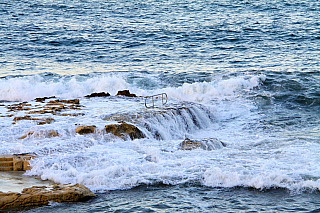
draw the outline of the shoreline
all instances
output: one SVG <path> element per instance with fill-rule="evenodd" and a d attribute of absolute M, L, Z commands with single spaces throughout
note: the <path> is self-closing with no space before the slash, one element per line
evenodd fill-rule
<path fill-rule="evenodd" d="M 25 171 L 1 171 L 0 174 L 0 192 L 5 192 L 3 193 L 12 192 L 16 192 L 20 193 L 24 188 L 27 188 L 35 186 L 47 186 L 54 185 L 55 183 L 51 181 L 47 180 L 41 180 L 41 178 L 36 176 L 28 176 L 24 175 Z"/>

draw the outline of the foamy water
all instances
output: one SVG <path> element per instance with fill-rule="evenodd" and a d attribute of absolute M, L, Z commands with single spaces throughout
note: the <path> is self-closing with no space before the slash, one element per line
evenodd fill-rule
<path fill-rule="evenodd" d="M 53 1 L 31 0 L 17 1 L 1 0 L 0 8 L 0 154 L 11 154 L 29 152 L 35 153 L 39 156 L 31 162 L 32 169 L 26 173 L 60 183 L 81 183 L 98 193 L 98 198 L 81 204 L 56 204 L 36 209 L 30 212 L 96 212 L 100 211 L 149 212 L 242 212 L 307 212 L 319 210 L 320 99 L 319 20 L 320 2 L 312 0 L 294 1 L 244 1 L 240 0 L 228 1 L 185 0 L 149 1 L 120 0 L 116 1 Z M 142 139 L 119 138 L 105 132 L 105 125 L 123 121 L 132 124 L 140 129 L 146 137 Z M 53 97 L 45 102 L 57 99 L 79 99 L 80 104 L 53 114 L 26 113 L 43 109 L 46 103 L 35 102 L 34 98 Z M 155 99 L 155 108 L 146 108 L 144 96 L 167 93 L 168 103 L 162 107 L 162 99 Z M 74 130 L 80 125 L 96 125 L 95 134 L 80 135 Z M 187 138 L 199 146 L 196 150 L 187 150 L 180 144 Z M 101 98 L 87 98 L 83 97 L 95 92 L 108 92 L 112 96 Z M 119 90 L 128 90 L 139 97 L 131 98 L 115 96 Z M 27 110 L 12 112 L 6 108 L 22 102 Z M 14 120 L 26 115 L 38 120 Z M 153 103 L 149 97 L 147 107 Z"/>
<path fill-rule="evenodd" d="M 258 189 L 285 188 L 294 191 L 319 190 L 320 170 L 318 166 L 320 145 L 314 142 L 318 136 L 295 137 L 296 130 L 272 131 L 257 128 L 265 117 L 259 110 L 259 104 L 249 97 L 256 93 L 265 93 L 260 88 L 266 79 L 265 75 L 243 75 L 225 78 L 214 78 L 210 81 L 186 83 L 176 86 L 158 84 L 154 87 L 145 89 L 140 80 L 155 82 L 156 75 L 135 76 L 131 73 L 109 73 L 78 76 L 48 78 L 44 76 L 28 76 L 5 78 L 0 79 L 1 87 L 0 99 L 5 101 L 1 107 L 1 115 L 14 115 L 2 118 L 0 137 L 0 154 L 7 154 L 31 152 L 39 156 L 31 162 L 32 169 L 25 174 L 30 175 L 38 175 L 44 180 L 51 180 L 57 183 L 82 183 L 94 191 L 99 192 L 121 189 L 128 189 L 144 184 L 151 185 L 161 183 L 171 185 L 187 183 L 198 183 L 204 186 L 215 187 L 250 187 Z M 26 115 L 24 111 L 14 112 L 7 112 L 6 106 L 23 101 L 28 101 L 32 106 L 36 106 L 35 97 L 54 96 L 61 99 L 80 99 L 81 110 L 66 110 L 65 113 L 83 113 L 79 116 L 62 116 L 47 114 L 32 114 L 31 116 L 43 118 L 50 117 L 56 120 L 52 124 L 38 125 L 33 121 L 22 120 L 13 124 L 13 117 Z M 132 140 L 128 138 L 121 139 L 105 133 L 103 129 L 106 124 L 116 123 L 123 121 L 136 125 L 148 138 Z M 179 144 L 186 138 L 201 140 L 212 138 L 220 140 L 227 145 L 210 151 L 201 149 L 190 150 L 179 150 Z M 156 102 L 156 109 L 145 109 L 143 96 L 164 93 L 168 94 L 168 104 L 162 107 L 161 102 Z M 80 135 L 74 131 L 78 124 L 87 125 L 96 125 L 97 129 L 94 134 Z M 127 89 L 141 97 L 133 98 L 115 97 L 116 91 Z M 102 91 L 111 93 L 111 97 L 101 98 L 83 98 L 89 93 Z M 59 137 L 46 137 L 45 132 L 52 129 L 59 133 Z M 18 138 L 31 131 L 39 133 L 35 136 L 31 135 L 24 139 Z"/>

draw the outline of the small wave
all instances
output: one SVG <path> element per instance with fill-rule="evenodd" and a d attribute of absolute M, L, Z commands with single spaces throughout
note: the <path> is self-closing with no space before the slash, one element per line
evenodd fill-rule
<path fill-rule="evenodd" d="M 186 101 L 202 103 L 208 103 L 214 100 L 222 100 L 226 98 L 237 98 L 243 92 L 251 90 L 257 87 L 259 87 L 260 83 L 267 78 L 263 75 L 259 76 L 237 77 L 223 80 L 219 80 L 208 82 L 185 83 L 181 87 L 173 88 L 168 88 L 161 90 L 167 93 L 171 97 L 175 98 L 182 101 Z"/>
<path fill-rule="evenodd" d="M 123 77 L 119 76 L 109 75 L 101 75 L 93 76 L 88 78 L 84 78 L 80 76 L 67 77 L 53 78 L 44 76 L 36 75 L 31 76 L 27 76 L 12 78 L 0 79 L 1 88 L 0 89 L 0 99 L 8 101 L 29 101 L 34 99 L 38 97 L 42 97 L 55 96 L 63 98 L 75 98 L 82 97 L 91 93 L 96 92 L 107 91 L 115 95 L 117 91 L 126 89 L 130 87 Z"/>
<path fill-rule="evenodd" d="M 94 74 L 86 76 L 81 75 L 71 76 L 61 76 L 39 75 L 13 77 L 0 79 L 1 88 L 0 89 L 0 100 L 13 101 L 29 101 L 39 97 L 45 97 L 54 96 L 62 98 L 78 98 L 96 92 L 108 92 L 113 96 L 120 90 L 129 89 L 134 93 L 138 93 L 138 95 L 149 95 L 154 93 L 165 92 L 172 98 L 182 101 L 201 102 L 209 102 L 213 99 L 222 99 L 226 97 L 236 97 L 242 91 L 247 91 L 259 86 L 260 82 L 265 80 L 265 76 L 252 76 L 231 78 L 224 80 L 216 80 L 209 82 L 186 83 L 179 87 L 171 87 L 171 85 L 167 85 L 162 89 L 158 89 L 153 86 L 157 84 L 152 75 L 142 77 L 138 75 L 136 76 L 131 76 L 127 73 L 110 73 L 106 74 Z M 163 85 L 164 81 L 158 84 Z M 140 81 L 147 82 L 143 84 Z M 147 87 L 149 84 L 150 88 Z"/>
<path fill-rule="evenodd" d="M 264 173 L 252 175 L 246 175 L 240 174 L 234 171 L 224 171 L 217 167 L 212 167 L 205 172 L 203 176 L 203 185 L 213 187 L 244 187 L 257 189 L 262 190 L 266 190 L 270 189 L 279 188 L 287 189 L 293 192 L 300 192 L 308 190 L 315 191 L 320 191 L 320 177 L 315 180 L 311 180 L 295 179 L 286 174 L 279 171 L 275 171 L 268 173 Z"/>

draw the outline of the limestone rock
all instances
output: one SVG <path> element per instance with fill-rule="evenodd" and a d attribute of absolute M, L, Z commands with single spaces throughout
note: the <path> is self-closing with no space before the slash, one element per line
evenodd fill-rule
<path fill-rule="evenodd" d="M 222 148 L 226 146 L 226 144 L 219 140 L 214 138 L 205 139 L 197 140 L 193 140 L 186 138 L 181 144 L 180 142 L 179 149 L 182 150 L 192 150 L 200 148 L 204 150 L 208 150 L 209 151 L 218 149 Z"/>
<path fill-rule="evenodd" d="M 91 125 L 92 126 L 81 125 L 83 126 L 78 126 L 76 129 L 76 133 L 83 135 L 84 134 L 94 133 L 94 131 L 96 127 L 97 126 Z"/>
<path fill-rule="evenodd" d="M 31 116 L 26 115 L 22 117 L 15 117 L 14 116 L 13 121 L 28 120 L 31 120 L 32 119 Z"/>
<path fill-rule="evenodd" d="M 62 103 L 56 102 L 59 100 L 54 100 L 56 101 L 50 101 L 45 105 L 48 106 L 59 106 L 63 107 L 66 106 Z"/>
<path fill-rule="evenodd" d="M 30 168 L 29 160 L 36 157 L 36 155 L 35 154 L 23 153 L 24 154 L 5 155 L 0 155 L 0 171 L 22 171 L 29 170 Z"/>
<path fill-rule="evenodd" d="M 129 97 L 138 97 L 134 94 L 132 94 L 128 91 L 130 90 L 124 90 L 122 91 L 118 91 L 116 95 L 119 96 L 119 95 Z"/>
<path fill-rule="evenodd" d="M 36 102 L 43 102 L 47 99 L 56 98 L 55 96 L 50 96 L 52 97 L 48 97 L 36 98 L 35 99 Z"/>
<path fill-rule="evenodd" d="M 83 113 L 63 113 L 58 115 L 62 116 L 82 116 L 86 114 Z"/>
<path fill-rule="evenodd" d="M 38 125 L 49 124 L 54 121 L 54 119 L 49 117 L 47 118 L 34 118 L 28 115 L 26 115 L 22 117 L 15 117 L 14 116 L 13 121 L 17 122 L 18 121 L 25 120 L 29 120 L 36 121 Z"/>
<path fill-rule="evenodd" d="M 70 100 L 60 100 L 60 102 L 70 104 L 80 104 L 80 103 L 79 99 L 72 99 Z"/>
<path fill-rule="evenodd" d="M 64 185 L 56 185 L 45 187 L 47 186 L 34 186 L 30 188 L 26 188 L 20 193 L 11 193 L 13 192 L 4 193 L 0 192 L 0 209 L 18 208 L 30 206 L 37 206 L 48 205 L 49 201 L 58 202 L 71 202 L 82 201 L 86 200 L 95 196 L 96 195 L 83 185 L 79 184 L 70 185 L 72 184 L 66 184 Z"/>
<path fill-rule="evenodd" d="M 23 102 L 18 104 L 14 104 L 6 106 L 8 112 L 27 111 L 24 113 L 29 114 L 44 114 L 63 115 L 60 113 L 69 110 L 81 110 L 81 107 L 79 99 L 61 100 L 57 99 L 46 102 L 46 99 L 55 98 L 53 95 L 52 97 L 36 98 L 36 102 L 40 102 L 45 103 L 45 105 L 41 104 L 39 104 L 33 105 L 26 102 Z M 49 123 L 48 122 L 48 120 L 32 118 L 32 117 L 27 115 L 22 117 L 18 117 L 13 121 L 28 120 L 39 120 L 38 123 L 40 125 Z"/>
<path fill-rule="evenodd" d="M 126 134 L 127 135 L 132 139 L 135 139 L 144 138 L 145 136 L 136 126 L 122 122 L 123 123 L 118 124 L 114 124 L 108 125 L 105 126 L 105 131 L 108 133 L 112 133 L 112 134 L 121 138 L 125 138 Z"/>
<path fill-rule="evenodd" d="M 95 97 L 107 97 L 111 95 L 109 93 L 101 92 L 99 93 L 93 93 L 89 95 L 84 96 L 88 98 Z"/>
<path fill-rule="evenodd" d="M 30 107 L 31 105 L 26 102 L 21 102 L 23 103 L 9 105 L 5 107 L 10 111 L 27 111 L 31 109 Z"/>
<path fill-rule="evenodd" d="M 59 103 L 74 104 L 79 104 L 79 102 L 80 104 L 79 99 L 75 99 L 65 100 L 60 100 L 56 99 L 58 100 L 54 100 L 47 102 L 52 104 L 55 103 Z"/>

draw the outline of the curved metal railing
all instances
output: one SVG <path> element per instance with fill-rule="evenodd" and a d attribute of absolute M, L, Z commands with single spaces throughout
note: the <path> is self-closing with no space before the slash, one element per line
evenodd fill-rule
<path fill-rule="evenodd" d="M 167 94 L 165 93 L 161 93 L 159 94 L 158 94 L 150 96 L 146 96 L 144 97 L 145 99 L 145 107 L 148 108 L 154 108 L 154 103 L 155 99 L 160 99 L 161 97 L 162 101 L 162 105 L 165 105 L 167 102 Z M 147 100 L 150 99 L 152 100 L 152 106 L 148 106 L 147 104 Z"/>

